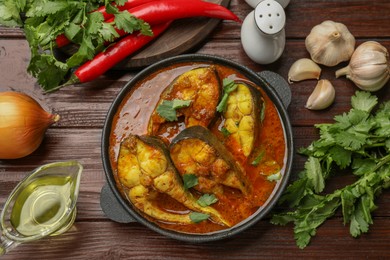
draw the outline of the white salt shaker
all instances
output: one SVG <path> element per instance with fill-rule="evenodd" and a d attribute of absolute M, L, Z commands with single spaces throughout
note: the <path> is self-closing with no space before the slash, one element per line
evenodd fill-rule
<path fill-rule="evenodd" d="M 277 60 L 281 55 L 285 46 L 285 30 L 284 30 L 286 19 L 284 10 L 281 4 L 274 0 L 263 0 L 257 4 L 255 9 L 247 15 L 243 22 L 241 29 L 241 40 L 243 48 L 247 55 L 255 62 L 261 64 L 268 64 Z"/>
<path fill-rule="evenodd" d="M 254 8 L 262 1 L 264 0 L 244 0 L 253 8 Z M 277 2 L 284 8 L 286 8 L 290 1 L 291 0 L 274 0 Z"/>

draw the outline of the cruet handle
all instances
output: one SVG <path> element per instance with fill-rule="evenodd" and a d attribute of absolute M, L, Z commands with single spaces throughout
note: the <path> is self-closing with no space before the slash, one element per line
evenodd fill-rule
<path fill-rule="evenodd" d="M 2 234 L 0 234 L 0 256 L 4 255 L 12 249 L 19 245 L 19 243 L 15 241 L 9 239 Z"/>

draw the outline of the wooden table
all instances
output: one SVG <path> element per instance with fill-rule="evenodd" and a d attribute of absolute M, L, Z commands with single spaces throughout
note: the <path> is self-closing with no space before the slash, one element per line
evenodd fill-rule
<path fill-rule="evenodd" d="M 238 236 L 224 241 L 201 244 L 193 244 L 176 241 L 162 236 L 139 224 L 118 224 L 107 219 L 100 208 L 99 201 L 100 192 L 105 180 L 101 158 L 101 132 L 108 108 L 118 92 L 138 71 L 111 71 L 94 82 L 78 86 L 64 88 L 51 94 L 44 94 L 34 80 L 25 70 L 29 60 L 29 49 L 22 32 L 16 29 L 0 28 L 0 91 L 23 91 L 38 100 L 45 109 L 61 114 L 61 121 L 49 129 L 41 146 L 32 155 L 16 160 L 0 160 L 0 208 L 4 205 L 5 199 L 18 182 L 33 169 L 45 163 L 64 160 L 78 160 L 84 167 L 81 183 L 77 219 L 70 231 L 58 237 L 49 237 L 37 242 L 22 245 L 1 259 L 226 259 L 312 258 L 343 259 L 354 259 L 365 258 L 384 259 L 390 257 L 390 194 L 387 189 L 376 202 L 378 208 L 373 214 L 374 223 L 369 232 L 357 239 L 350 237 L 348 227 L 343 226 L 341 212 L 321 226 L 309 246 L 303 250 L 298 249 L 294 242 L 292 226 L 281 227 L 270 224 L 268 219 L 263 220 Z M 390 50 L 390 2 L 386 0 L 367 1 L 359 0 L 293 0 L 286 9 L 287 21 L 286 27 L 287 41 L 284 53 L 278 61 L 266 66 L 256 64 L 248 58 L 241 47 L 240 36 L 240 26 L 236 23 L 223 21 L 201 46 L 192 52 L 218 55 L 240 63 L 256 71 L 269 70 L 276 72 L 287 78 L 288 69 L 295 60 L 309 56 L 304 45 L 304 40 L 313 26 L 325 20 L 332 20 L 344 23 L 357 39 L 357 44 L 370 40 L 378 41 Z M 332 122 L 333 116 L 349 110 L 351 97 L 357 89 L 352 83 L 344 78 L 335 80 L 334 71 L 347 63 L 331 68 L 323 67 L 322 78 L 332 80 L 338 92 L 334 105 L 323 111 L 310 111 L 304 108 L 305 103 L 317 82 L 311 80 L 291 85 L 292 101 L 288 110 L 293 127 L 294 140 L 296 148 L 306 146 L 319 135 L 312 125 L 316 123 Z M 252 10 L 243 0 L 231 0 L 230 9 L 243 19 Z M 348 175 L 335 176 L 329 184 L 330 189 L 347 184 L 354 179 Z M 304 158 L 298 155 L 294 159 L 293 177 L 303 168 Z M 381 101 L 390 99 L 390 82 L 378 93 Z"/>

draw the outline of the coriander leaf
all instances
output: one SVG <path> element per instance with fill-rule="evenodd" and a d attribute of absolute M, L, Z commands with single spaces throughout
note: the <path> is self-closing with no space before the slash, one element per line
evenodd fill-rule
<path fill-rule="evenodd" d="M 378 101 L 377 97 L 373 95 L 372 96 L 370 92 L 360 91 L 356 91 L 355 95 L 351 97 L 351 103 L 353 108 L 356 109 L 368 112 L 372 112 L 370 111 L 377 105 Z"/>
<path fill-rule="evenodd" d="M 207 214 L 196 212 L 191 212 L 189 216 L 192 222 L 197 223 L 199 223 L 205 220 L 207 220 L 210 216 Z"/>
<path fill-rule="evenodd" d="M 173 121 L 177 121 L 177 115 L 176 110 L 182 108 L 190 106 L 191 102 L 191 100 L 183 100 L 176 99 L 172 100 L 163 100 L 161 104 L 159 104 L 156 110 L 159 115 L 164 118 L 168 121 L 172 122 Z"/>
<path fill-rule="evenodd" d="M 347 113 L 344 113 L 340 115 L 336 115 L 334 118 L 335 121 L 339 123 L 338 124 L 332 125 L 327 125 L 331 128 L 330 129 L 341 129 L 339 130 L 347 129 L 352 126 Z M 327 129 L 326 128 L 326 132 L 329 133 L 329 129 Z"/>
<path fill-rule="evenodd" d="M 369 113 L 361 110 L 357 110 L 353 109 L 348 113 L 348 117 L 351 124 L 351 126 L 353 126 L 355 127 L 360 124 L 366 124 L 367 122 L 368 116 L 369 118 Z"/>
<path fill-rule="evenodd" d="M 128 33 L 132 33 L 136 30 L 138 29 L 137 20 L 134 16 L 132 16 L 128 11 L 125 11 L 115 14 L 115 24 L 119 30 L 120 29 L 121 29 Z"/>
<path fill-rule="evenodd" d="M 348 148 L 355 151 L 359 150 L 362 147 L 366 140 L 367 135 L 356 133 L 352 133 L 347 131 L 343 131 L 339 133 L 338 133 L 336 137 L 336 140 L 339 145 L 345 148 Z"/>
<path fill-rule="evenodd" d="M 92 12 L 89 16 L 89 18 L 86 27 L 86 33 L 89 34 L 97 34 L 102 27 L 104 19 L 104 18 L 103 14 L 100 12 Z"/>
<path fill-rule="evenodd" d="M 185 189 L 188 190 L 188 189 L 193 187 L 197 185 L 198 185 L 198 177 L 194 174 L 184 174 L 183 177 L 183 184 Z"/>
<path fill-rule="evenodd" d="M 225 111 L 227 106 L 228 97 L 230 93 L 237 89 L 238 85 L 232 80 L 228 78 L 224 78 L 223 81 L 223 96 L 216 109 L 217 111 L 221 113 Z"/>
<path fill-rule="evenodd" d="M 177 121 L 177 116 L 176 111 L 177 110 L 173 109 L 173 101 L 163 100 L 161 104 L 158 105 L 157 110 L 156 110 L 159 115 L 164 118 L 168 121 Z"/>
<path fill-rule="evenodd" d="M 132 33 L 135 31 L 139 30 L 143 34 L 148 36 L 152 36 L 153 34 L 149 25 L 145 22 L 144 21 L 137 18 L 131 14 L 126 10 L 119 13 L 115 14 L 115 24 L 117 28 L 123 30 L 128 33 Z"/>
<path fill-rule="evenodd" d="M 228 137 L 230 134 L 231 136 L 231 134 L 227 128 L 223 127 L 222 127 L 220 131 L 225 137 Z"/>
<path fill-rule="evenodd" d="M 324 181 L 323 175 L 319 159 L 314 157 L 309 157 L 306 163 L 305 162 L 305 167 L 307 174 L 307 175 L 309 182 L 308 184 L 310 184 L 316 193 L 322 192 L 325 186 Z"/>
<path fill-rule="evenodd" d="M 153 36 L 153 32 L 150 26 L 147 22 L 140 21 L 139 25 L 140 27 L 139 31 L 140 29 L 141 34 L 148 36 Z"/>
<path fill-rule="evenodd" d="M 302 200 L 302 199 L 311 191 L 307 189 L 308 185 L 307 186 L 308 181 L 307 176 L 306 178 L 302 178 L 295 181 L 288 186 L 286 190 L 281 197 L 279 201 L 279 203 L 288 203 L 288 206 L 292 208 L 292 207 L 296 207 Z"/>
<path fill-rule="evenodd" d="M 289 223 L 294 221 L 294 214 L 293 214 L 290 212 L 289 212 L 285 214 L 274 214 L 272 217 L 270 222 L 275 225 L 281 225 L 283 226 L 288 224 Z"/>
<path fill-rule="evenodd" d="M 86 61 L 91 59 L 94 57 L 95 53 L 95 48 L 91 40 L 91 38 L 84 37 L 84 39 L 76 53 L 71 56 L 67 61 L 67 65 L 70 67 L 74 67 L 79 65 Z"/>
<path fill-rule="evenodd" d="M 350 228 L 350 232 L 353 237 L 357 237 L 358 236 L 362 233 L 364 233 L 368 232 L 369 226 L 369 224 L 372 224 L 372 220 L 367 220 L 365 217 L 364 208 L 365 206 L 361 203 L 359 203 L 357 208 L 354 213 L 351 217 Z"/>
<path fill-rule="evenodd" d="M 34 2 L 33 2 L 31 7 L 26 14 L 27 17 L 38 16 L 45 16 L 57 13 L 68 8 L 69 4 L 65 1 L 47 1 L 43 4 L 38 1 Z"/>
<path fill-rule="evenodd" d="M 32 73 L 32 75 L 38 76 L 38 83 L 42 86 L 45 91 L 50 91 L 57 87 L 61 82 L 62 79 L 66 74 L 69 68 L 64 64 L 55 60 L 51 55 L 41 55 L 39 56 L 35 56 L 31 58 L 33 62 L 33 67 L 32 65 L 28 67 L 28 71 Z"/>
<path fill-rule="evenodd" d="M 275 173 L 267 176 L 267 180 L 272 182 L 273 181 L 277 181 L 281 179 L 282 175 L 280 171 L 279 171 Z"/>
<path fill-rule="evenodd" d="M 116 0 L 114 1 L 117 5 L 122 6 L 129 0 Z"/>
<path fill-rule="evenodd" d="M 67 38 L 72 41 L 75 39 L 75 38 L 82 30 L 80 26 L 74 23 L 70 23 L 65 30 L 64 33 L 66 37 Z"/>
<path fill-rule="evenodd" d="M 375 170 L 376 164 L 375 160 L 368 158 L 363 159 L 361 158 L 357 158 L 353 160 L 352 165 L 353 173 L 358 176 L 362 176 L 363 175 L 371 172 Z"/>
<path fill-rule="evenodd" d="M 345 169 L 346 167 L 350 165 L 352 152 L 341 147 L 337 145 L 334 146 L 328 150 L 329 154 L 332 158 L 332 159 L 341 169 Z"/>
<path fill-rule="evenodd" d="M 27 1 L 29 0 L 15 0 L 10 2 L 15 2 L 15 3 L 18 7 L 19 10 L 24 11 L 27 5 Z"/>
<path fill-rule="evenodd" d="M 22 10 L 16 4 L 16 2 L 12 1 L 0 1 L 0 24 L 6 26 L 13 27 L 17 26 L 21 27 L 23 24 L 19 14 Z"/>
<path fill-rule="evenodd" d="M 176 110 L 181 108 L 188 107 L 190 106 L 191 102 L 191 100 L 186 100 L 174 99 L 172 104 L 172 108 Z"/>
<path fill-rule="evenodd" d="M 120 36 L 113 26 L 110 24 L 106 23 L 102 23 L 102 27 L 99 32 L 102 36 L 104 41 L 108 42 L 112 42 L 113 41 Z"/>
<path fill-rule="evenodd" d="M 109 14 L 118 14 L 120 13 L 119 9 L 115 6 L 111 4 L 107 4 L 105 7 L 106 7 L 106 12 Z"/>
<path fill-rule="evenodd" d="M 205 207 L 209 206 L 217 202 L 218 200 L 215 196 L 214 194 L 203 194 L 197 201 L 197 202 L 200 206 Z"/>
<path fill-rule="evenodd" d="M 251 163 L 251 165 L 255 166 L 259 165 L 259 164 L 262 160 L 265 154 L 265 152 L 266 151 L 262 150 Z"/>
<path fill-rule="evenodd" d="M 353 212 L 354 208 L 354 204 L 356 199 L 352 192 L 351 193 L 350 189 L 345 189 L 341 194 L 342 210 L 344 222 L 344 226 L 345 225 L 351 221 L 351 219 Z"/>
<path fill-rule="evenodd" d="M 376 127 L 375 132 L 376 135 L 385 137 L 390 136 L 390 101 L 387 102 L 382 104 L 381 104 L 375 116 Z"/>
<path fill-rule="evenodd" d="M 262 123 L 264 120 L 265 119 L 266 105 L 264 100 L 262 100 L 262 103 L 260 113 L 260 122 Z"/>

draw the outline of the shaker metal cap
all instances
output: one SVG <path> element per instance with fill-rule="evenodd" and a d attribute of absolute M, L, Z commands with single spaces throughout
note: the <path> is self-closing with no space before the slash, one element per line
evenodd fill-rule
<path fill-rule="evenodd" d="M 280 32 L 285 26 L 286 19 L 285 12 L 282 6 L 277 2 L 273 0 L 264 0 L 257 5 L 254 11 L 255 17 L 255 22 L 257 26 L 261 32 L 267 35 L 274 35 Z"/>

